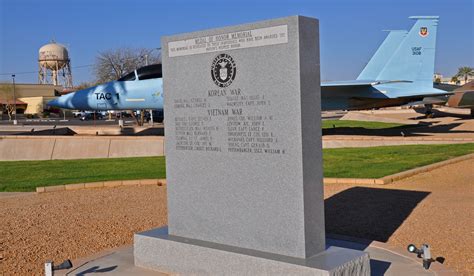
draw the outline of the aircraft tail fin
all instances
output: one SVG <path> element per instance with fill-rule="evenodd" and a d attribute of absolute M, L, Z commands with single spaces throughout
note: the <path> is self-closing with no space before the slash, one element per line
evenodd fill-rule
<path fill-rule="evenodd" d="M 398 80 L 411 81 L 423 87 L 433 87 L 433 80 L 435 56 L 436 40 L 438 21 L 439 16 L 411 16 L 410 19 L 416 19 L 415 23 L 402 42 L 387 63 L 375 80 Z"/>
<path fill-rule="evenodd" d="M 408 32 L 405 30 L 388 30 L 389 33 L 377 50 L 368 63 L 362 71 L 357 78 L 357 80 L 375 80 L 405 38 Z"/>

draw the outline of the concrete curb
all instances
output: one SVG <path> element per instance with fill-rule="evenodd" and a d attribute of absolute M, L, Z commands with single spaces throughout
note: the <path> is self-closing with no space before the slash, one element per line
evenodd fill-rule
<path fill-rule="evenodd" d="M 140 186 L 149 185 L 166 186 L 166 179 L 141 179 L 139 180 L 129 180 L 107 181 L 99 182 L 81 183 L 61 185 L 53 186 L 39 187 L 35 188 L 37 193 L 53 192 L 57 191 L 74 190 L 90 189 L 99 188 L 109 188 L 123 186 Z"/>
<path fill-rule="evenodd" d="M 439 142 L 443 141 L 450 142 L 468 142 L 466 143 L 474 142 L 474 138 L 446 137 L 399 137 L 401 136 L 395 137 L 385 137 L 375 136 L 377 137 L 369 136 L 360 136 L 338 137 L 332 137 L 335 135 L 329 135 L 322 138 L 323 141 L 381 141 L 406 141 L 404 142 L 411 141 L 434 141 Z"/>
<path fill-rule="evenodd" d="M 426 172 L 451 164 L 471 159 L 474 159 L 474 153 L 472 153 L 443 161 L 428 165 L 412 169 L 380 178 L 371 178 L 367 179 L 355 178 L 324 178 L 324 184 L 384 184 L 388 184 L 398 180 L 404 179 L 418 174 Z"/>

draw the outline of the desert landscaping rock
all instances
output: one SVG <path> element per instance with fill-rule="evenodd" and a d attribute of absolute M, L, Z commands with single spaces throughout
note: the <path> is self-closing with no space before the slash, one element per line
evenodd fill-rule
<path fill-rule="evenodd" d="M 408 244 L 412 243 L 418 246 L 424 243 L 430 244 L 433 258 L 441 256 L 445 258 L 445 265 L 463 275 L 474 275 L 474 250 L 472 250 L 474 221 L 474 163 L 472 159 L 448 165 L 385 185 L 378 186 L 370 185 L 336 184 L 325 185 L 325 199 L 327 232 L 386 242 L 391 245 L 404 249 Z M 348 192 L 346 197 L 336 197 L 333 201 L 331 198 L 351 189 L 357 192 Z M 420 200 L 413 209 L 408 207 L 417 196 Z M 332 220 L 334 214 L 350 214 L 354 216 L 344 215 Z M 401 217 L 403 212 L 408 217 Z M 419 196 L 420 192 L 424 197 Z"/>
<path fill-rule="evenodd" d="M 57 263 L 69 258 L 74 259 L 87 256 L 106 249 L 128 244 L 132 244 L 133 233 L 165 225 L 167 220 L 166 199 L 166 187 L 150 186 L 136 187 L 101 188 L 37 194 L 33 196 L 26 196 L 1 199 L 0 204 L 1 211 L 0 218 L 0 248 L 2 259 L 0 259 L 0 275 L 42 275 L 44 263 L 48 258 Z"/>

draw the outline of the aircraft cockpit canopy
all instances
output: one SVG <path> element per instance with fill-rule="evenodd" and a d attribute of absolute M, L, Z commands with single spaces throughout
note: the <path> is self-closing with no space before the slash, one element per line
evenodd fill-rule
<path fill-rule="evenodd" d="M 120 81 L 132 81 L 136 80 L 137 75 L 138 76 L 138 80 L 144 80 L 158 78 L 162 78 L 162 65 L 160 64 L 152 64 L 154 65 L 150 65 L 142 67 L 138 69 L 127 74 L 119 79 L 117 80 Z"/>

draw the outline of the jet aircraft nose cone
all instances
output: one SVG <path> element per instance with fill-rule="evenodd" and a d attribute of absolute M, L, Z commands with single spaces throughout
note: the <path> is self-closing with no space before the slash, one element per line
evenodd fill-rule
<path fill-rule="evenodd" d="M 74 108 L 74 107 L 71 102 L 72 98 L 73 97 L 75 93 L 71 93 L 69 94 L 63 95 L 59 97 L 48 102 L 48 105 L 53 106 L 58 108 L 62 108 L 69 109 Z"/>
<path fill-rule="evenodd" d="M 58 99 L 54 99 L 50 101 L 46 104 L 48 105 L 61 108 L 61 107 L 59 103 Z"/>

